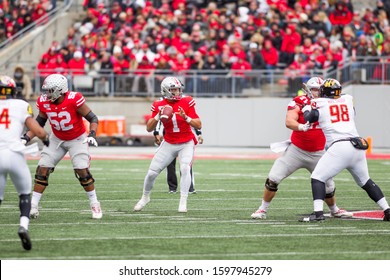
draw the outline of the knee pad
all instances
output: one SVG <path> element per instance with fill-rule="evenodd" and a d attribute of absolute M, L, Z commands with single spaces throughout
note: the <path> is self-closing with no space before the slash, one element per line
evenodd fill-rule
<path fill-rule="evenodd" d="M 278 190 L 278 183 L 271 181 L 268 177 L 265 183 L 265 188 L 270 191 L 275 192 L 279 191 Z"/>
<path fill-rule="evenodd" d="M 74 172 L 76 177 L 79 181 L 80 183 L 83 187 L 87 187 L 93 184 L 95 181 L 88 169 L 85 169 L 87 174 L 87 175 L 82 177 L 78 174 L 76 170 Z"/>
<path fill-rule="evenodd" d="M 39 185 L 46 186 L 44 187 L 48 186 L 48 180 L 50 173 L 54 172 L 54 168 L 50 168 L 45 172 L 44 173 L 41 169 L 41 166 L 38 166 L 36 170 L 35 179 L 34 178 L 34 183 Z"/>
<path fill-rule="evenodd" d="M 336 189 L 334 188 L 332 192 L 328 193 L 326 193 L 325 198 L 330 198 L 334 197 Z"/>

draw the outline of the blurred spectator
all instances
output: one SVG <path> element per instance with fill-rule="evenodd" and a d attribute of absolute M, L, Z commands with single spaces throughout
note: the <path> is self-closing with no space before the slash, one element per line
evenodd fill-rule
<path fill-rule="evenodd" d="M 49 56 L 46 52 L 45 54 L 43 54 L 40 61 L 37 66 L 37 69 L 39 73 L 41 81 L 42 82 L 48 75 L 52 74 L 52 71 L 49 62 Z"/>
<path fill-rule="evenodd" d="M 59 52 L 59 53 L 62 57 L 63 58 L 65 63 L 68 63 L 71 58 L 73 58 L 73 54 L 70 51 L 68 47 L 62 47 Z M 68 45 L 71 47 L 72 45 L 73 44 Z"/>
<path fill-rule="evenodd" d="M 204 68 L 205 61 L 204 61 L 202 53 L 198 51 L 195 51 L 193 55 L 190 67 L 190 70 L 203 70 Z M 201 79 L 195 74 L 197 73 L 191 73 L 195 75 L 188 78 L 188 80 L 186 84 L 186 91 L 190 93 L 191 92 L 200 88 Z"/>
<path fill-rule="evenodd" d="M 44 7 L 40 4 L 39 5 L 39 1 L 35 0 L 37 1 L 33 1 L 33 5 L 36 4 L 35 8 L 33 8 L 32 12 L 31 17 L 34 22 L 36 22 L 39 20 L 43 21 L 42 22 L 42 24 L 44 24 L 48 22 L 47 13 Z"/>
<path fill-rule="evenodd" d="M 77 51 L 75 52 L 74 53 L 73 58 L 69 60 L 68 65 L 68 67 L 72 75 L 85 75 L 85 72 L 86 62 L 81 51 Z"/>
<path fill-rule="evenodd" d="M 249 44 L 249 49 L 247 53 L 247 60 L 250 64 L 251 65 L 253 70 L 261 70 L 266 68 L 266 64 L 257 44 L 253 42 Z M 250 86 L 254 88 L 259 88 L 261 84 L 261 75 L 258 73 L 253 74 L 255 75 L 251 75 L 250 80 Z"/>
<path fill-rule="evenodd" d="M 99 68 L 98 73 L 103 75 L 107 75 L 110 74 L 113 69 L 113 64 L 111 60 L 110 53 L 102 51 L 98 58 L 99 64 Z"/>
<path fill-rule="evenodd" d="M 231 68 L 232 72 L 232 76 L 235 78 L 236 86 L 235 90 L 238 93 L 242 92 L 243 89 L 248 87 L 249 78 L 248 77 L 248 71 L 252 70 L 252 67 L 248 61 L 246 61 L 246 57 L 245 54 L 243 55 L 239 55 L 237 59 L 237 61 L 233 62 Z"/>
<path fill-rule="evenodd" d="M 358 37 L 364 33 L 364 28 L 365 24 L 363 20 L 362 20 L 359 12 L 354 12 L 352 21 L 351 22 L 349 25 L 352 29 L 357 38 Z"/>
<path fill-rule="evenodd" d="M 265 63 L 265 68 L 268 70 L 272 70 L 276 69 L 279 60 L 279 56 L 278 52 L 270 40 L 266 40 L 264 43 L 264 47 L 261 49 L 261 53 Z M 267 74 L 268 78 L 268 82 L 273 82 L 273 77 L 268 75 L 272 75 L 272 72 L 273 71 L 270 71 L 271 74 Z"/>
<path fill-rule="evenodd" d="M 334 26 L 339 25 L 343 26 L 348 24 L 352 21 L 353 13 L 353 12 L 343 0 L 338 0 L 335 5 L 334 9 L 330 12 L 329 17 L 330 23 Z"/>
<path fill-rule="evenodd" d="M 153 82 L 152 77 L 151 77 L 153 73 L 155 68 L 153 64 L 149 62 L 148 57 L 144 55 L 135 72 L 134 73 L 134 79 L 132 89 L 132 93 L 146 92 L 150 94 L 153 93 Z"/>
<path fill-rule="evenodd" d="M 49 61 L 49 67 L 52 71 L 52 73 L 58 73 L 63 75 L 67 75 L 69 71 L 68 70 L 68 65 L 64 60 L 62 56 L 63 55 L 57 55 L 55 61 L 53 62 Z"/>
<path fill-rule="evenodd" d="M 294 25 L 290 24 L 286 27 L 286 32 L 283 38 L 280 52 L 279 60 L 281 63 L 285 63 L 287 66 L 291 64 L 293 62 L 294 58 L 294 51 L 295 47 L 300 45 L 301 41 L 301 37 L 299 33 L 296 30 Z"/>
<path fill-rule="evenodd" d="M 124 74 L 128 74 L 130 69 L 130 64 L 129 62 L 125 57 L 123 53 L 121 48 L 119 46 L 115 46 L 113 50 L 113 59 L 112 57 L 113 63 L 113 70 L 114 74 L 118 74 L 120 75 Z M 134 54 L 133 57 L 134 59 Z"/>
<path fill-rule="evenodd" d="M 13 77 L 16 84 L 17 99 L 18 98 L 26 100 L 27 100 L 31 99 L 32 95 L 32 90 L 31 81 L 30 77 L 26 74 L 24 69 L 21 65 L 17 65 L 14 70 L 14 74 Z"/>
<path fill-rule="evenodd" d="M 68 28 L 68 32 L 67 36 L 63 39 L 61 43 L 61 47 L 67 47 L 70 45 L 68 44 L 73 44 L 76 46 L 78 46 L 80 43 L 80 34 L 76 33 L 76 31 L 74 27 L 72 26 Z"/>
<path fill-rule="evenodd" d="M 293 63 L 290 64 L 285 70 L 285 76 L 288 77 L 288 92 L 291 96 L 295 96 L 297 93 L 300 88 L 301 90 L 303 80 L 306 75 L 308 75 L 307 70 L 308 70 L 307 57 L 303 54 L 296 54 Z"/>

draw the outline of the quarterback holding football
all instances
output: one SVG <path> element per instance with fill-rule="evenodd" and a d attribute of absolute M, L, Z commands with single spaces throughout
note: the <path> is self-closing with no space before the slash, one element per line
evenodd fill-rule
<path fill-rule="evenodd" d="M 150 200 L 150 195 L 156 178 L 177 156 L 179 160 L 181 176 L 180 183 L 180 192 L 181 196 L 178 209 L 179 212 L 187 212 L 187 201 L 191 180 L 190 170 L 192 165 L 194 153 L 194 147 L 197 143 L 197 139 L 191 128 L 201 129 L 202 124 L 195 108 L 195 100 L 190 96 L 183 96 L 184 85 L 177 77 L 166 77 L 161 84 L 161 93 L 164 99 L 153 102 L 151 109 L 152 117 L 147 121 L 146 128 L 148 132 L 154 131 L 159 120 L 165 115 L 164 126 L 165 132 L 164 139 L 155 153 L 144 181 L 143 193 L 142 197 L 134 207 L 134 211 L 141 211 Z M 172 114 L 169 113 L 168 106 L 172 107 Z"/>

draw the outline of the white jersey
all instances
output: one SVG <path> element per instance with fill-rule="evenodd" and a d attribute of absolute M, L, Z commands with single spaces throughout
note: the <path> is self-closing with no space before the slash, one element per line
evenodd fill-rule
<path fill-rule="evenodd" d="M 312 99 L 312 108 L 319 110 L 319 118 L 318 122 L 323 131 L 326 138 L 326 143 L 328 147 L 331 144 L 336 140 L 359 136 L 356 128 L 354 119 L 355 117 L 355 113 L 353 103 L 353 96 L 346 94 L 337 99 L 323 98 Z"/>
<path fill-rule="evenodd" d="M 4 149 L 8 149 L 14 151 L 21 151 L 25 149 L 25 145 L 21 144 L 21 137 L 25 126 L 25 122 L 28 117 L 32 117 L 33 113 L 31 107 L 26 101 L 17 99 L 8 99 L 6 100 L 0 100 L 0 150 Z"/>

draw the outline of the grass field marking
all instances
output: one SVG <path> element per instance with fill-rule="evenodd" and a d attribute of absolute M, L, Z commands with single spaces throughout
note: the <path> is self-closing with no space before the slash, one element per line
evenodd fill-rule
<path fill-rule="evenodd" d="M 328 227 L 324 228 L 326 227 L 315 227 L 311 226 L 306 228 L 309 230 L 330 230 L 334 229 L 341 230 L 354 230 L 352 231 L 356 230 L 356 227 Z"/>
<path fill-rule="evenodd" d="M 270 252 L 248 253 L 240 253 L 228 254 L 224 253 L 218 254 L 170 254 L 172 255 L 164 254 L 149 254 L 127 255 L 108 255 L 104 256 L 100 255 L 98 256 L 94 255 L 74 256 L 62 256 L 50 257 L 50 259 L 55 260 L 85 260 L 89 259 L 92 260 L 96 259 L 101 260 L 124 259 L 134 260 L 141 259 L 159 259 L 188 258 L 205 259 L 219 257 L 236 257 L 256 257 L 289 256 L 310 256 L 331 255 L 335 253 L 333 251 L 309 252 L 290 252 Z M 337 251 L 338 254 L 344 255 L 361 256 L 363 252 L 371 255 L 375 255 L 386 254 L 390 253 L 390 251 Z M 43 260 L 47 259 L 43 256 L 38 257 L 31 257 L 5 258 L 8 260 Z"/>
<path fill-rule="evenodd" d="M 102 236 L 94 237 L 93 239 L 94 241 L 117 240 L 139 240 L 162 239 L 167 239 L 165 240 L 174 239 L 229 239 L 252 238 L 267 238 L 306 237 L 336 237 L 340 234 L 326 233 L 308 233 L 280 234 L 276 233 L 274 234 L 261 234 L 239 235 L 217 235 L 213 236 L 211 235 L 171 236 L 108 236 L 106 237 Z M 43 242 L 58 241 L 62 242 L 73 241 L 89 241 L 92 239 L 89 237 L 77 237 L 61 238 L 34 238 L 34 242 Z M 390 232 L 370 232 L 361 231 L 357 232 L 348 232 L 342 235 L 346 236 L 381 235 L 390 236 Z M 16 238 L 12 239 L 6 239 L 0 240 L 2 242 L 20 242 L 20 238 Z"/>

